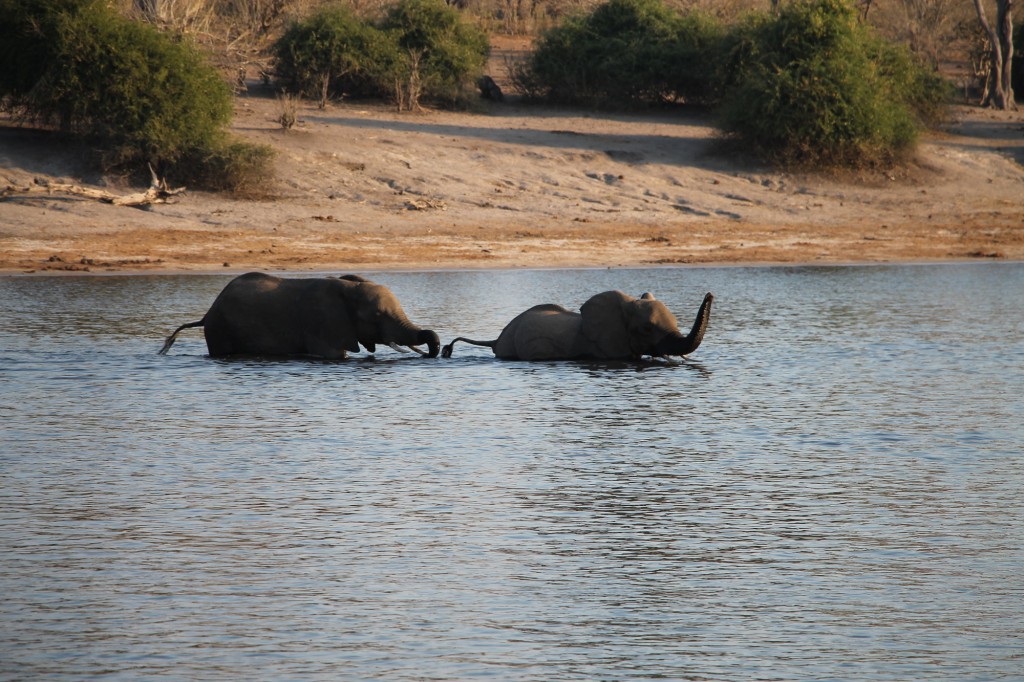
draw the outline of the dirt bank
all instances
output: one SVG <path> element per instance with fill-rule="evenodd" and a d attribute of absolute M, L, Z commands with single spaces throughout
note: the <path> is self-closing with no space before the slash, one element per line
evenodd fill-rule
<path fill-rule="evenodd" d="M 916 164 L 899 175 L 852 178 L 805 177 L 774 172 L 714 153 L 715 132 L 707 118 L 674 114 L 596 114 L 507 103 L 492 104 L 478 113 L 438 112 L 399 114 L 384 106 L 345 103 L 300 109 L 300 125 L 286 134 L 276 121 L 281 107 L 273 97 L 255 90 L 238 98 L 234 131 L 249 140 L 272 145 L 278 152 L 276 185 L 266 198 L 243 200 L 190 190 L 174 203 L 142 210 L 60 195 L 13 196 L 0 203 L 0 272 L 326 270 L 340 272 L 403 268 L 610 266 L 693 263 L 820 263 L 975 259 L 1024 259 L 1024 115 L 961 107 L 946 130 L 925 138 Z M 135 191 L 84 175 L 48 135 L 0 127 L 0 185 L 24 185 L 39 177 L 62 182 L 91 183 L 113 192 Z"/>

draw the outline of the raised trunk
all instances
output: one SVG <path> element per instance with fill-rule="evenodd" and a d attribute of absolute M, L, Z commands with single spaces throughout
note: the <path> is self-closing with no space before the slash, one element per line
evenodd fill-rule
<path fill-rule="evenodd" d="M 656 346 L 656 354 L 663 356 L 681 356 L 690 354 L 700 346 L 709 322 L 713 295 L 709 292 L 703 300 L 689 334 L 685 337 L 680 334 L 669 336 L 661 340 Z"/>

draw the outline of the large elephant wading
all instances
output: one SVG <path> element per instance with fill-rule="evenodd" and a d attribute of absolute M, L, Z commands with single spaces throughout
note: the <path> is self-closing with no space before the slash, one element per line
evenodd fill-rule
<path fill-rule="evenodd" d="M 440 347 L 439 337 L 434 331 L 423 329 L 409 321 L 395 296 L 388 288 L 355 275 L 347 275 L 340 278 L 306 278 L 286 279 L 260 273 L 249 273 L 235 278 L 224 289 L 201 320 L 182 325 L 167 338 L 159 354 L 166 353 L 182 330 L 195 327 L 203 327 L 210 356 L 250 355 L 273 356 L 307 356 L 342 360 L 348 352 L 358 352 L 360 344 L 372 354 L 379 343 L 406 353 L 404 346 L 430 357 L 436 357 Z M 416 346 L 424 344 L 429 348 L 425 352 Z"/>
<path fill-rule="evenodd" d="M 442 348 L 442 357 L 451 357 L 454 344 L 459 341 L 491 348 L 497 358 L 525 360 L 583 359 L 638 359 L 643 356 L 663 357 L 687 355 L 699 348 L 708 325 L 713 297 L 711 293 L 706 294 L 689 334 L 684 335 L 679 331 L 676 319 L 665 305 L 648 293 L 636 299 L 618 291 L 610 291 L 593 296 L 575 313 L 555 304 L 538 305 L 518 315 L 502 331 L 496 340 L 480 341 L 459 337 Z"/>

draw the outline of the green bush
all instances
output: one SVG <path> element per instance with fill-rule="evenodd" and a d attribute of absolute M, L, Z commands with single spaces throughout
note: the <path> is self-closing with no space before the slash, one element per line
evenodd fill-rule
<path fill-rule="evenodd" d="M 766 24 L 773 20 L 767 13 L 746 13 L 724 33 L 713 56 L 711 69 L 715 72 L 715 79 L 720 96 L 724 97 L 725 93 L 734 89 L 748 78 L 754 77 L 754 71 L 764 57 L 765 42 L 762 38 Z"/>
<path fill-rule="evenodd" d="M 589 42 L 584 18 L 574 17 L 566 20 L 559 26 L 543 33 L 536 43 L 536 47 L 526 62 L 516 67 L 513 76 L 516 85 L 528 98 L 556 103 L 584 103 L 590 100 L 589 74 L 590 64 L 586 57 L 589 50 L 583 46 Z"/>
<path fill-rule="evenodd" d="M 65 128 L 133 150 L 143 159 L 172 164 L 188 150 L 212 145 L 229 122 L 232 114 L 230 89 L 214 70 L 186 43 L 172 41 L 148 24 L 129 21 L 99 7 L 64 19 L 58 26 L 59 52 L 37 96 L 37 109 L 59 119 Z"/>
<path fill-rule="evenodd" d="M 905 46 L 893 43 L 874 35 L 867 35 L 864 44 L 869 60 L 878 68 L 878 75 L 890 96 L 908 107 L 919 126 L 934 126 L 940 124 L 946 116 L 948 105 L 955 96 L 955 89 L 952 83 L 943 79 L 936 70 L 927 66 Z"/>
<path fill-rule="evenodd" d="M 226 190 L 245 195 L 253 195 L 262 194 L 265 187 L 274 153 L 273 149 L 266 145 L 257 145 L 225 137 L 207 147 L 194 149 L 184 156 L 177 165 L 196 184 L 209 190 L 220 191 Z"/>
<path fill-rule="evenodd" d="M 726 62 L 733 70 L 722 78 L 735 84 L 725 94 L 720 113 L 722 128 L 746 149 L 750 149 L 768 161 L 787 166 L 865 166 L 894 163 L 914 146 L 923 120 L 937 117 L 945 94 L 941 82 L 915 63 L 905 51 L 883 42 L 857 21 L 855 11 L 843 0 L 811 0 L 785 5 L 776 19 L 747 22 L 731 40 Z"/>
<path fill-rule="evenodd" d="M 583 68 L 584 78 L 589 80 L 587 97 L 598 103 L 612 104 L 639 101 L 657 101 L 665 95 L 667 74 L 672 68 L 669 47 L 675 38 L 677 17 L 658 0 L 611 0 L 605 4 L 598 6 L 585 21 L 583 51 L 577 64 Z"/>
<path fill-rule="evenodd" d="M 480 29 L 464 21 L 458 11 L 446 5 L 444 0 L 400 0 L 390 9 L 380 28 L 390 37 L 394 46 L 393 61 L 383 63 L 378 78 L 394 83 L 396 97 L 400 108 L 416 109 L 422 96 L 454 105 L 470 91 L 483 71 L 489 51 L 489 43 L 486 34 Z"/>
<path fill-rule="evenodd" d="M 674 98 L 686 101 L 710 104 L 717 102 L 723 91 L 719 72 L 714 65 L 718 63 L 726 33 L 719 21 L 709 15 L 697 12 L 688 12 L 679 19 L 674 40 L 668 47 L 670 53 L 666 87 Z"/>
<path fill-rule="evenodd" d="M 516 78 L 529 95 L 552 101 L 606 107 L 618 107 L 680 99 L 705 101 L 715 89 L 707 58 L 721 37 L 721 28 L 710 16 L 692 13 L 681 16 L 665 6 L 661 0 L 611 0 L 587 14 L 576 16 L 542 35 L 529 62 Z"/>
<path fill-rule="evenodd" d="M 57 25 L 63 16 L 74 13 L 91 4 L 95 4 L 95 0 L 0 0 L 0 93 L 0 97 L 5 98 L 8 104 L 22 104 L 25 98 L 42 78 L 53 61 L 59 46 L 56 41 Z"/>
<path fill-rule="evenodd" d="M 339 5 L 327 5 L 303 21 L 293 21 L 274 45 L 275 69 L 278 84 L 291 92 L 318 99 L 321 109 L 330 97 L 346 94 L 359 94 L 359 86 L 379 61 L 374 53 L 385 38 L 365 22 L 356 17 L 349 8 Z"/>
<path fill-rule="evenodd" d="M 12 31 L 18 46 L 35 59 L 28 71 L 4 80 L 4 94 L 37 120 L 56 125 L 98 150 L 103 169 L 148 174 L 147 163 L 177 182 L 195 183 L 196 179 L 216 177 L 201 164 L 240 143 L 229 141 L 225 129 L 232 115 L 231 89 L 188 42 L 172 39 L 150 25 L 131 21 L 114 12 L 103 2 L 64 0 L 0 0 L 0 18 L 9 18 L 8 12 L 24 12 L 16 17 Z M 254 152 L 248 158 L 262 161 L 260 166 L 246 170 L 247 175 L 266 171 L 266 154 Z M 231 186 L 231 177 L 217 176 L 217 184 Z"/>
<path fill-rule="evenodd" d="M 322 107 L 329 96 L 347 95 L 362 96 L 394 95 L 402 109 L 418 107 L 421 96 L 452 104 L 465 95 L 482 72 L 490 48 L 484 32 L 465 22 L 457 11 L 440 0 L 399 0 L 377 26 L 369 24 L 338 5 L 327 6 L 303 21 L 293 23 L 275 44 L 275 69 L 279 84 L 301 94 L 318 97 Z"/>

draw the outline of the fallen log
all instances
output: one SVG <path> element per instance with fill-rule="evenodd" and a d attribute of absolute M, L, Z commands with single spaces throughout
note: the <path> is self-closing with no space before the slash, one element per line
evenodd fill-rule
<path fill-rule="evenodd" d="M 139 208 L 145 208 L 154 204 L 171 203 L 174 197 L 185 192 L 185 187 L 169 188 L 165 179 L 159 179 L 150 166 L 152 180 L 150 186 L 146 191 L 123 195 L 117 195 L 104 190 L 71 184 L 54 182 L 41 178 L 35 178 L 30 185 L 7 185 L 0 193 L 0 202 L 13 196 L 25 194 L 48 194 L 61 193 L 100 201 L 119 206 L 129 206 Z"/>

